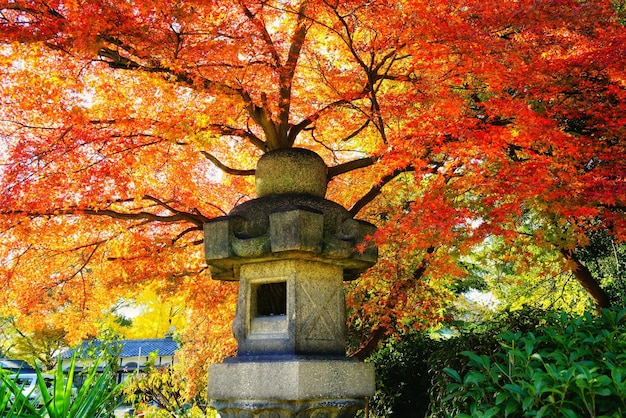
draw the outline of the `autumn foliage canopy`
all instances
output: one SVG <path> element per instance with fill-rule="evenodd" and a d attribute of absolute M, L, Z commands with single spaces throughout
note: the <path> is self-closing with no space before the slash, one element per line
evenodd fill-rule
<path fill-rule="evenodd" d="M 525 259 L 524 242 L 557 250 L 584 281 L 574 250 L 587 244 L 589 230 L 603 229 L 617 240 L 626 240 L 626 37 L 624 3 L 599 0 L 506 1 L 374 0 L 185 0 L 166 2 L 135 0 L 3 0 L 0 6 L 0 159 L 0 303 L 4 312 L 36 328 L 51 323 L 63 326 L 74 341 L 95 333 L 98 320 L 119 298 L 129 298 L 149 282 L 163 294 L 186 294 L 193 312 L 189 322 L 197 358 L 219 357 L 230 350 L 223 339 L 229 330 L 236 287 L 212 280 L 202 255 L 202 223 L 231 210 L 239 202 L 252 198 L 255 161 L 266 151 L 293 146 L 316 150 L 330 166 L 328 197 L 380 228 L 375 238 L 381 249 L 380 263 L 348 288 L 347 298 L 358 334 L 355 350 L 365 349 L 379 336 L 405 326 L 425 326 L 443 317 L 448 285 L 464 274 L 460 260 L 489 237 L 503 238 L 512 250 L 501 256 Z M 606 303 L 593 280 L 586 284 L 598 305 Z"/>

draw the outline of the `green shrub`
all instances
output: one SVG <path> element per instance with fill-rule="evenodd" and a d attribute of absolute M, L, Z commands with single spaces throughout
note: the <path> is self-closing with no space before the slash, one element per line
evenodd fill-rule
<path fill-rule="evenodd" d="M 478 354 L 472 351 L 463 351 L 463 355 L 469 359 L 467 372 L 461 373 L 450 367 L 443 369 L 452 381 L 447 387 L 449 394 L 437 405 L 433 405 L 433 416 L 486 417 L 551 417 L 555 416 L 574 417 L 624 417 L 626 411 L 626 311 L 605 310 L 602 315 L 596 318 L 589 314 L 572 319 L 565 314 L 549 316 L 549 324 L 533 332 L 505 331 L 499 337 L 499 349 L 493 354 Z"/>
<path fill-rule="evenodd" d="M 425 332 L 415 332 L 404 335 L 401 339 L 392 339 L 384 343 L 381 348 L 367 359 L 376 365 L 376 393 L 370 400 L 371 415 L 375 417 L 384 417 L 419 418 L 428 416 L 429 412 L 432 416 L 446 416 L 445 412 L 438 415 L 438 407 L 448 395 L 446 388 L 454 380 L 442 370 L 451 368 L 463 373 L 468 369 L 467 358 L 459 354 L 464 351 L 471 351 L 486 355 L 493 354 L 499 347 L 497 336 L 504 330 L 511 330 L 525 332 L 533 331 L 548 322 L 546 311 L 530 308 L 504 313 L 482 324 L 464 324 L 457 328 L 458 335 L 447 339 L 433 339 Z"/>
<path fill-rule="evenodd" d="M 400 340 L 387 341 L 381 348 L 368 359 L 375 364 L 377 389 L 375 395 L 370 400 L 370 406 L 372 414 L 377 417 L 419 417 L 424 416 L 428 409 L 431 376 L 429 372 L 429 358 L 437 347 L 437 342 L 429 338 L 427 334 L 421 333 L 414 333 Z"/>

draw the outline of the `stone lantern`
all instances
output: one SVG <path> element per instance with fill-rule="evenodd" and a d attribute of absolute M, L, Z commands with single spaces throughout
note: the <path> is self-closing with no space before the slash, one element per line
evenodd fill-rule
<path fill-rule="evenodd" d="M 327 184 L 327 168 L 320 156 L 308 150 L 293 148 L 268 152 L 259 160 L 256 171 L 256 186 L 257 198 L 235 207 L 227 216 L 214 219 L 204 225 L 206 259 L 214 278 L 221 280 L 238 280 L 240 284 L 236 315 L 233 331 L 238 344 L 238 356 L 210 366 L 208 395 L 211 403 L 223 417 L 351 417 L 364 406 L 364 399 L 374 393 L 374 366 L 345 357 L 346 320 L 343 281 L 356 279 L 360 273 L 374 264 L 377 258 L 376 248 L 370 245 L 358 252 L 357 245 L 366 243 L 365 238 L 375 232 L 374 225 L 353 219 L 345 208 L 324 198 Z"/>

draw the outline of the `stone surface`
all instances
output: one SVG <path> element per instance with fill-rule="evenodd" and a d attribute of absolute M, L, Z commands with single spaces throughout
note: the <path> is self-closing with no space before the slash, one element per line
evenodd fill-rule
<path fill-rule="evenodd" d="M 327 168 L 322 158 L 310 150 L 295 148 L 277 150 L 266 153 L 258 162 L 255 175 L 256 192 L 258 197 L 282 194 L 306 194 L 323 198 L 326 192 L 327 184 Z"/>
<path fill-rule="evenodd" d="M 287 259 L 260 263 L 246 264 L 241 267 L 241 278 L 237 313 L 233 329 L 238 345 L 238 356 L 253 356 L 270 354 L 319 355 L 344 356 L 346 335 L 345 316 L 345 304 L 342 281 L 343 273 L 341 268 L 331 264 L 301 260 L 291 260 Z M 284 283 L 284 291 L 280 290 L 279 283 Z"/>
<path fill-rule="evenodd" d="M 288 401 L 284 402 L 270 401 L 240 401 L 224 402 L 212 401 L 211 406 L 218 410 L 220 418 L 352 418 L 365 406 L 365 402 L 361 399 L 322 399 L 324 400 L 306 401 Z"/>
<path fill-rule="evenodd" d="M 209 365 L 209 398 L 222 402 L 229 400 L 251 401 L 256 400 L 288 401 L 293 400 L 304 402 L 327 399 L 363 399 L 374 394 L 375 389 L 373 364 L 360 362 L 355 360 L 307 360 L 298 359 L 290 361 L 238 361 Z"/>
<path fill-rule="evenodd" d="M 270 244 L 272 253 L 277 253 L 285 251 L 300 251 L 317 253 L 321 253 L 323 246 L 323 237 L 324 215 L 320 213 L 308 210 L 296 209 L 269 214 L 270 226 Z"/>
<path fill-rule="evenodd" d="M 373 365 L 347 359 L 345 355 L 346 321 L 343 280 L 352 280 L 377 261 L 377 249 L 365 239 L 376 231 L 370 223 L 355 220 L 345 208 L 324 198 L 327 181 L 327 169 L 322 159 L 310 151 L 299 149 L 275 150 L 262 157 L 257 166 L 256 175 L 257 198 L 237 206 L 226 216 L 209 221 L 204 225 L 205 241 L 205 257 L 214 279 L 241 280 L 233 331 L 238 344 L 238 357 L 210 366 L 208 393 L 211 405 L 218 410 L 222 418 L 314 418 L 334 418 L 353 417 L 365 404 L 365 398 L 373 395 L 375 387 Z"/>
<path fill-rule="evenodd" d="M 244 203 L 234 208 L 228 216 L 214 219 L 204 224 L 205 244 L 205 257 L 214 278 L 222 280 L 239 280 L 238 272 L 241 265 L 245 264 L 285 258 L 296 258 L 322 261 L 338 265 L 344 269 L 344 280 L 353 280 L 363 271 L 372 266 L 377 261 L 377 248 L 366 241 L 366 237 L 374 234 L 376 229 L 372 224 L 353 219 L 346 209 L 335 203 L 324 199 L 300 195 L 302 196 L 273 196 L 255 199 Z M 364 245 L 364 251 L 356 250 L 359 243 Z"/>

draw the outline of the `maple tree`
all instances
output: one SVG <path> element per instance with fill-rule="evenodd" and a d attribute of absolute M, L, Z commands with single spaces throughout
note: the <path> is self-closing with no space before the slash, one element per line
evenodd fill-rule
<path fill-rule="evenodd" d="M 207 350 L 223 355 L 233 348 L 221 342 L 234 307 L 236 285 L 212 281 L 202 258 L 202 223 L 253 197 L 254 162 L 266 151 L 295 146 L 316 150 L 329 165 L 329 197 L 380 228 L 374 238 L 381 248 L 380 263 L 347 288 L 351 317 L 360 335 L 352 349 L 364 356 L 385 333 L 402 326 L 422 327 L 441 318 L 446 300 L 452 297 L 445 285 L 465 274 L 458 260 L 491 235 L 512 242 L 524 237 L 537 246 L 555 248 L 599 307 L 609 303 L 602 288 L 577 257 L 575 250 L 588 244 L 587 231 L 602 229 L 619 242 L 626 239 L 625 201 L 626 43 L 622 3 L 607 1 L 469 1 L 457 4 L 435 0 L 299 0 L 204 0 L 171 2 L 84 0 L 11 0 L 0 4 L 0 69 L 2 73 L 0 127 L 3 142 L 0 205 L 2 303 L 5 310 L 34 329 L 53 324 L 65 328 L 71 341 L 93 332 L 98 319 L 116 300 L 136 294 L 148 282 L 162 295 L 186 295 L 193 309 L 190 325 L 210 348 L 188 345 L 207 361 Z M 520 218 L 533 214 L 537 227 L 530 231 L 520 228 Z M 515 256 L 532 261 L 532 253 L 521 251 Z"/>

